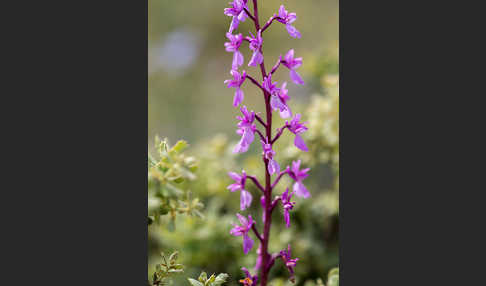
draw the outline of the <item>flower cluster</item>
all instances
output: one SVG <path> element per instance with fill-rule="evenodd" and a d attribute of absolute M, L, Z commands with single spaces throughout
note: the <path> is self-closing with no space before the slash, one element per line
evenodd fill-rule
<path fill-rule="evenodd" d="M 255 176 L 248 175 L 244 170 L 239 174 L 232 172 L 227 173 L 235 182 L 227 187 L 232 192 L 240 189 L 240 208 L 242 212 L 251 206 L 253 197 L 246 187 L 247 178 L 251 180 L 262 193 L 260 201 L 263 210 L 262 215 L 262 221 L 264 225 L 262 235 L 258 230 L 256 224 L 251 215 L 246 216 L 236 213 L 240 225 L 234 225 L 230 232 L 233 236 L 243 236 L 243 250 L 246 255 L 253 248 L 254 242 L 250 235 L 252 231 L 261 244 L 257 249 L 258 256 L 255 267 L 258 274 L 253 276 L 246 268 L 242 268 L 245 274 L 245 278 L 238 281 L 242 284 L 256 286 L 257 282 L 262 286 L 267 286 L 268 274 L 276 259 L 280 258 L 288 269 L 290 273 L 290 280 L 294 282 L 294 268 L 299 258 L 292 259 L 290 255 L 290 244 L 287 249 L 273 254 L 268 253 L 269 232 L 271 224 L 271 214 L 274 208 L 281 202 L 286 226 L 290 228 L 290 213 L 296 202 L 291 202 L 292 196 L 307 198 L 311 195 L 302 182 L 308 175 L 309 168 L 300 169 L 301 161 L 293 162 L 282 171 L 278 162 L 273 146 L 286 128 L 295 135 L 294 145 L 301 150 L 309 151 L 301 136 L 303 132 L 307 131 L 306 122 L 301 122 L 301 114 L 293 115 L 288 103 L 290 99 L 286 82 L 279 86 L 277 82 L 272 82 L 272 76 L 281 65 L 288 68 L 290 78 L 294 84 L 301 85 L 305 83 L 296 70 L 303 64 L 302 57 L 294 57 L 295 50 L 291 49 L 283 56 L 279 57 L 276 65 L 267 73 L 265 67 L 262 47 L 264 39 L 262 33 L 274 22 L 282 23 L 291 37 L 300 38 L 301 34 L 293 25 L 297 18 L 296 13 L 289 13 L 282 4 L 277 12 L 264 25 L 260 26 L 258 13 L 257 0 L 253 0 L 253 13 L 249 11 L 248 0 L 233 0 L 228 8 L 223 11 L 225 15 L 232 17 L 231 23 L 226 37 L 229 41 L 224 44 L 227 52 L 233 53 L 233 57 L 230 74 L 234 77 L 224 82 L 228 88 L 235 88 L 233 103 L 234 108 L 240 106 L 241 116 L 237 116 L 238 122 L 237 134 L 242 137 L 233 149 L 233 153 L 243 153 L 248 151 L 257 134 L 260 138 L 262 149 L 262 158 L 265 165 L 265 186 L 261 184 Z M 259 115 L 242 104 L 244 99 L 242 87 L 247 78 L 262 91 L 265 102 L 266 118 L 265 122 Z M 248 64 L 249 68 L 260 66 L 261 76 L 261 81 L 257 80 L 244 70 L 238 70 L 244 63 L 244 57 L 240 50 L 244 41 L 249 42 L 249 49 L 253 52 Z M 276 188 L 279 181 L 284 175 L 288 175 L 294 182 L 291 193 L 288 188 L 279 196 L 272 197 L 272 193 Z M 255 32 L 245 36 L 241 34 L 234 34 L 240 23 L 249 18 L 255 23 Z M 272 138 L 272 111 L 278 111 L 281 118 L 291 118 L 282 127 L 277 129 L 277 134 Z M 257 121 L 263 128 L 263 132 L 257 128 Z M 271 175 L 276 175 L 272 183 Z"/>

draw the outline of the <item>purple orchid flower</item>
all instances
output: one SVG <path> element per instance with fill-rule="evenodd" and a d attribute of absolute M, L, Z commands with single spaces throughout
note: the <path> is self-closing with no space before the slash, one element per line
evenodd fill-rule
<path fill-rule="evenodd" d="M 233 0 L 235 1 L 228 3 L 233 7 L 229 8 L 225 8 L 224 10 L 224 14 L 228 16 L 233 16 L 232 21 L 229 28 L 229 33 L 231 33 L 236 29 L 237 29 L 240 22 L 244 22 L 248 16 L 244 10 L 244 8 L 248 9 L 247 4 L 247 0 Z"/>
<path fill-rule="evenodd" d="M 268 167 L 268 171 L 270 175 L 280 172 L 280 167 L 278 163 L 273 159 L 275 154 L 275 152 L 272 148 L 272 145 L 267 143 L 262 140 L 261 141 L 263 150 L 263 154 L 266 159 L 269 160 Z"/>
<path fill-rule="evenodd" d="M 252 201 L 252 197 L 251 193 L 246 190 L 245 191 L 245 186 L 247 175 L 246 177 L 246 172 L 243 170 L 241 175 L 238 174 L 234 172 L 229 172 L 228 175 L 236 182 L 226 187 L 232 192 L 233 192 L 239 189 L 241 193 L 240 198 L 240 208 L 242 211 L 249 207 L 250 207 Z"/>
<path fill-rule="evenodd" d="M 292 259 L 291 256 L 291 248 L 289 244 L 288 246 L 288 248 L 289 249 L 280 251 L 280 256 L 283 261 L 288 269 L 290 273 L 290 277 L 289 279 L 294 283 L 295 283 L 294 272 L 294 267 L 295 267 L 297 262 L 299 259 L 298 258 Z"/>
<path fill-rule="evenodd" d="M 278 21 L 286 25 L 286 28 L 290 36 L 294 37 L 295 38 L 300 38 L 301 36 L 300 32 L 293 26 L 291 25 L 297 18 L 296 13 L 288 13 L 287 9 L 286 11 L 284 5 L 281 5 L 278 14 L 277 22 Z"/>
<path fill-rule="evenodd" d="M 232 35 L 231 33 L 227 33 L 226 36 L 228 38 L 229 42 L 225 42 L 225 48 L 227 52 L 233 52 L 233 56 L 232 67 L 233 70 L 237 70 L 239 66 L 243 65 L 244 59 L 243 54 L 239 51 L 239 47 L 240 47 L 243 40 L 243 38 L 242 34 Z"/>
<path fill-rule="evenodd" d="M 228 88 L 232 88 L 232 87 L 236 88 L 234 97 L 233 102 L 233 106 L 236 107 L 242 102 L 244 98 L 244 94 L 242 90 L 241 91 L 241 86 L 244 82 L 246 78 L 246 71 L 244 71 L 240 74 L 237 70 L 231 70 L 230 73 L 233 77 L 233 79 L 227 80 L 224 81 Z"/>
<path fill-rule="evenodd" d="M 252 58 L 248 64 L 248 66 L 255 66 L 260 65 L 263 61 L 263 56 L 261 52 L 260 51 L 263 41 L 261 34 L 261 30 L 259 30 L 256 37 L 250 32 L 251 36 L 252 37 L 248 37 L 248 38 L 250 42 L 249 47 L 253 52 Z"/>
<path fill-rule="evenodd" d="M 250 145 L 254 139 L 254 134 L 256 130 L 256 126 L 253 123 L 255 119 L 255 115 L 254 111 L 249 112 L 245 106 L 241 106 L 240 110 L 244 116 L 237 116 L 238 121 L 239 120 L 237 133 L 242 136 L 240 141 L 233 150 L 233 153 L 243 153 L 247 151 Z"/>
<path fill-rule="evenodd" d="M 284 82 L 281 87 L 281 88 L 278 89 L 276 93 L 271 96 L 270 103 L 273 110 L 279 110 L 281 118 L 287 118 L 292 116 L 292 113 L 289 106 L 288 106 L 286 102 L 291 98 L 288 95 L 288 91 L 286 88 L 287 82 Z"/>
<path fill-rule="evenodd" d="M 302 122 L 304 123 L 299 122 L 301 117 L 301 115 L 300 114 L 296 114 L 290 123 L 286 120 L 286 125 L 291 132 L 295 134 L 294 144 L 295 146 L 303 151 L 307 152 L 308 148 L 305 143 L 300 134 L 304 132 L 308 129 L 305 125 L 308 122 Z"/>
<path fill-rule="evenodd" d="M 302 57 L 296 58 L 294 58 L 294 50 L 292 49 L 287 52 L 287 53 L 284 58 L 284 61 L 281 63 L 285 66 L 290 69 L 290 77 L 294 83 L 302 85 L 305 83 L 301 77 L 295 70 L 296 69 L 302 65 Z"/>
<path fill-rule="evenodd" d="M 244 285 L 242 286 L 256 286 L 257 280 L 258 282 L 258 277 L 257 275 L 253 276 L 250 273 L 247 268 L 243 267 L 241 269 L 245 274 L 246 277 L 243 279 L 242 279 L 238 281 Z"/>
<path fill-rule="evenodd" d="M 235 224 L 233 224 L 233 229 L 231 229 L 230 234 L 234 235 L 235 236 L 243 236 L 243 250 L 245 254 L 249 254 L 248 253 L 251 249 L 254 243 L 253 238 L 249 237 L 248 233 L 251 229 L 254 222 L 251 216 L 252 215 L 248 215 L 248 219 L 238 213 L 237 212 L 237 216 L 241 225 L 242 226 L 239 226 Z"/>
<path fill-rule="evenodd" d="M 283 206 L 284 212 L 284 218 L 286 223 L 286 227 L 289 228 L 290 226 L 290 218 L 289 211 L 294 208 L 293 207 L 295 203 L 296 202 L 290 202 L 291 198 L 292 198 L 293 192 L 289 194 L 289 189 L 287 188 L 285 192 L 282 194 L 281 201 Z"/>
<path fill-rule="evenodd" d="M 295 182 L 293 186 L 293 193 L 294 191 L 296 196 L 306 198 L 310 197 L 310 194 L 302 182 L 308 175 L 307 172 L 311 169 L 309 168 L 308 168 L 300 170 L 301 159 L 297 161 L 293 161 L 292 163 L 292 167 L 291 168 L 287 167 L 287 172 L 288 174 Z"/>
<path fill-rule="evenodd" d="M 277 86 L 277 82 L 272 83 L 272 74 L 270 74 L 266 77 L 264 77 L 263 84 L 264 89 L 271 94 L 276 94 L 279 90 L 280 89 L 275 86 Z"/>

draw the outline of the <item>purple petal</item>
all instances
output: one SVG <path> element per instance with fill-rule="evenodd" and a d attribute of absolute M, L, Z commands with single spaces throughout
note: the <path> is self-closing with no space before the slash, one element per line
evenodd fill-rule
<path fill-rule="evenodd" d="M 241 188 L 240 184 L 237 184 L 235 183 L 230 185 L 226 188 L 228 189 L 232 192 L 233 192 Z"/>
<path fill-rule="evenodd" d="M 304 84 L 304 82 L 298 73 L 294 70 L 290 70 L 290 77 L 294 83 L 302 85 Z"/>
<path fill-rule="evenodd" d="M 258 50 L 254 52 L 250 61 L 248 64 L 248 66 L 255 66 L 260 65 L 263 61 L 263 56 Z"/>
<path fill-rule="evenodd" d="M 233 106 L 236 107 L 242 102 L 244 98 L 244 94 L 242 90 L 238 87 L 236 89 L 234 98 L 233 102 Z"/>
<path fill-rule="evenodd" d="M 234 30 L 238 28 L 239 22 L 238 17 L 234 16 L 230 25 L 229 29 L 229 33 L 232 33 Z"/>
<path fill-rule="evenodd" d="M 246 226 L 248 223 L 248 222 L 247 218 L 246 218 L 238 213 L 236 213 L 236 217 L 237 216 L 239 221 L 242 226 Z"/>
<path fill-rule="evenodd" d="M 284 218 L 286 223 L 286 227 L 289 228 L 290 226 L 290 219 L 289 212 L 288 210 L 284 210 Z"/>
<path fill-rule="evenodd" d="M 292 111 L 291 113 L 290 106 L 289 108 L 286 104 L 286 108 L 282 110 L 280 110 L 280 114 L 281 118 L 288 118 L 292 116 Z"/>
<path fill-rule="evenodd" d="M 232 69 L 235 70 L 239 68 L 237 67 L 243 65 L 244 58 L 243 57 L 242 53 L 239 51 L 235 51 L 233 55 Z"/>
<path fill-rule="evenodd" d="M 240 208 L 242 211 L 249 207 L 251 204 L 252 200 L 252 196 L 248 191 L 244 190 L 241 191 L 240 202 Z"/>
<path fill-rule="evenodd" d="M 238 144 L 234 147 L 233 152 L 234 153 L 242 153 L 246 152 L 249 148 L 249 145 L 243 140 L 244 138 L 242 137 Z"/>
<path fill-rule="evenodd" d="M 248 253 L 251 249 L 254 243 L 254 242 L 251 237 L 248 236 L 248 234 L 245 234 L 243 237 L 243 249 L 245 254 L 249 254 Z"/>
<path fill-rule="evenodd" d="M 301 36 L 300 32 L 293 26 L 289 24 L 287 24 L 286 27 L 289 34 L 291 36 L 295 38 L 300 38 Z"/>
<path fill-rule="evenodd" d="M 296 196 L 306 198 L 310 197 L 310 194 L 302 182 L 298 181 L 293 185 L 293 189 L 295 193 Z"/>
<path fill-rule="evenodd" d="M 281 172 L 280 171 L 280 167 L 278 163 L 274 160 L 272 160 L 274 159 L 270 160 L 268 166 L 268 170 L 270 174 L 271 175 L 275 173 Z"/>
<path fill-rule="evenodd" d="M 294 145 L 301 150 L 307 152 L 308 150 L 308 149 L 304 141 L 300 135 L 296 134 L 294 141 Z"/>
<path fill-rule="evenodd" d="M 228 174 L 232 179 L 236 181 L 240 181 L 241 180 L 241 176 L 238 174 L 234 172 L 228 172 Z"/>

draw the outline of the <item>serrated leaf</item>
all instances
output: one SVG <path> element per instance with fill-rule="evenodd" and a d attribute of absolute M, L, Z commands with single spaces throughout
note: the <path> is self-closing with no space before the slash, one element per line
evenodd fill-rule
<path fill-rule="evenodd" d="M 194 279 L 190 278 L 188 278 L 188 280 L 191 284 L 193 286 L 203 286 L 205 285 L 200 282 Z"/>

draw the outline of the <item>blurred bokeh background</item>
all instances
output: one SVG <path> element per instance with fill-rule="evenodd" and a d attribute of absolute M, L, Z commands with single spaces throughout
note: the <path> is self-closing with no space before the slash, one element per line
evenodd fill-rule
<path fill-rule="evenodd" d="M 182 216 L 177 218 L 175 230 L 171 231 L 163 223 L 149 226 L 149 276 L 153 271 L 153 266 L 160 261 L 159 252 L 180 251 L 180 262 L 186 265 L 185 273 L 175 278 L 175 285 L 188 285 L 187 277 L 197 278 L 201 271 L 230 274 L 231 280 L 227 285 L 238 285 L 237 280 L 242 278 L 241 267 L 253 268 L 256 256 L 255 250 L 244 256 L 241 247 L 241 239 L 230 235 L 231 222 L 236 222 L 235 212 L 239 211 L 239 194 L 229 192 L 225 187 L 231 183 L 226 172 L 244 170 L 262 179 L 260 147 L 256 140 L 248 152 L 237 157 L 230 151 L 239 138 L 235 131 L 239 110 L 232 107 L 234 89 L 227 89 L 222 81 L 230 78 L 232 55 L 224 50 L 225 35 L 231 19 L 223 14 L 223 9 L 228 6 L 228 0 L 149 0 L 148 37 L 149 41 L 148 62 L 148 132 L 149 152 L 153 151 L 154 136 L 167 137 L 172 143 L 185 138 L 191 145 L 188 152 L 198 160 L 197 179 L 183 185 L 204 203 L 204 219 Z M 266 22 L 283 3 L 289 12 L 296 12 L 298 18 L 294 25 L 302 34 L 301 39 L 290 38 L 283 24 L 275 22 L 265 33 L 263 50 L 267 69 L 274 64 L 280 55 L 293 48 L 297 57 L 303 57 L 303 64 L 298 70 L 306 83 L 303 87 L 291 83 L 287 69 L 281 68 L 272 78 L 280 83 L 287 81 L 291 99 L 289 103 L 293 111 L 303 113 L 303 121 L 309 121 L 309 131 L 303 136 L 311 150 L 304 154 L 292 145 L 293 136 L 283 135 L 276 148 L 278 161 L 282 167 L 301 157 L 305 167 L 311 167 L 311 174 L 305 182 L 313 197 L 307 200 L 296 199 L 297 204 L 291 214 L 292 226 L 285 229 L 281 210 L 275 210 L 270 251 L 278 251 L 291 242 L 294 256 L 300 258 L 296 269 L 297 285 L 313 286 L 317 278 L 325 279 L 328 271 L 339 264 L 338 247 L 339 140 L 338 136 L 339 100 L 338 78 L 339 60 L 338 0 L 259 0 L 260 22 Z M 256 111 L 264 112 L 262 94 L 252 84 L 244 84 L 245 97 L 244 104 Z M 277 262 L 271 274 L 273 286 L 288 285 L 286 269 Z M 261 79 L 258 69 L 246 66 L 251 54 L 246 42 L 240 47 L 245 57 L 244 69 L 256 78 Z M 249 19 L 237 29 L 242 34 L 254 33 L 253 22 Z M 254 202 L 250 213 L 261 222 L 259 206 Z M 282 193 L 291 181 L 283 181 L 276 193 Z M 275 128 L 283 122 L 276 115 Z M 257 203 L 258 194 L 256 189 L 251 189 Z"/>

